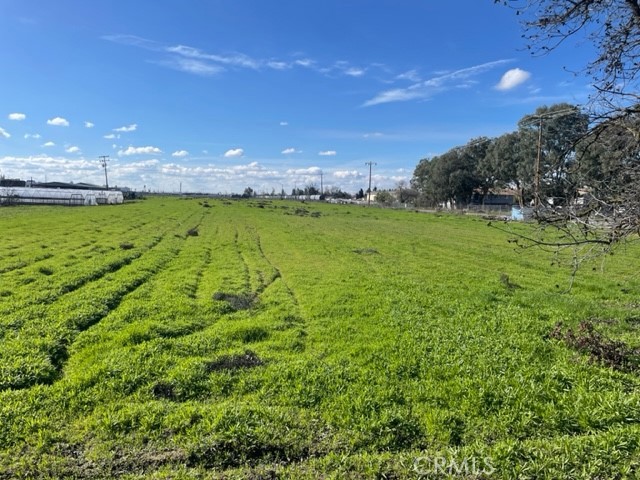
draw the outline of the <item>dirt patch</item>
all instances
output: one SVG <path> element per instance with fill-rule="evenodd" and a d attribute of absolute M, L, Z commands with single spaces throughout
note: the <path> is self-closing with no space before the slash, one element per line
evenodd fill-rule
<path fill-rule="evenodd" d="M 257 303 L 257 298 L 255 294 L 246 292 L 242 293 L 231 293 L 218 291 L 213 294 L 213 300 L 226 302 L 228 304 L 232 311 L 247 310 L 253 307 Z"/>
<path fill-rule="evenodd" d="M 52 274 L 54 273 L 53 269 L 52 269 L 48 267 L 40 267 L 38 270 L 40 273 L 46 276 L 54 275 Z"/>
<path fill-rule="evenodd" d="M 547 337 L 563 341 L 566 345 L 582 353 L 589 355 L 590 360 L 620 371 L 629 372 L 636 372 L 640 370 L 640 348 L 631 348 L 624 342 L 610 339 L 605 336 L 596 330 L 593 322 L 586 320 L 581 322 L 576 330 L 570 328 L 564 329 L 562 323 L 558 322 Z"/>
<path fill-rule="evenodd" d="M 169 383 L 163 382 L 157 382 L 152 388 L 152 394 L 156 399 L 160 399 L 175 400 L 176 396 L 173 385 Z"/>
<path fill-rule="evenodd" d="M 379 254 L 378 250 L 374 248 L 359 248 L 361 249 L 356 249 L 352 250 L 352 252 L 357 254 L 364 255 L 374 255 Z"/>
<path fill-rule="evenodd" d="M 243 354 L 226 355 L 222 356 L 217 359 L 207 363 L 206 366 L 207 371 L 212 372 L 216 371 L 233 370 L 253 368 L 263 365 L 264 363 L 257 355 L 256 353 L 250 350 L 246 350 Z"/>
<path fill-rule="evenodd" d="M 515 290 L 523 288 L 519 285 L 511 281 L 509 275 L 505 274 L 507 273 L 502 273 L 500 276 L 500 281 L 506 289 L 511 291 Z"/>

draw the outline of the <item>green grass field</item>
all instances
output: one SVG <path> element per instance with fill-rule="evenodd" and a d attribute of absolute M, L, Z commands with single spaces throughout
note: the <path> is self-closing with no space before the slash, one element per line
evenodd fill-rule
<path fill-rule="evenodd" d="M 622 479 L 640 477 L 640 279 L 637 247 L 623 248 L 605 259 L 583 265 L 569 293 L 570 269 L 539 249 L 517 250 L 506 235 L 480 218 L 306 203 L 155 198 L 113 207 L 13 207 L 0 209 L 0 478 L 364 478 Z"/>

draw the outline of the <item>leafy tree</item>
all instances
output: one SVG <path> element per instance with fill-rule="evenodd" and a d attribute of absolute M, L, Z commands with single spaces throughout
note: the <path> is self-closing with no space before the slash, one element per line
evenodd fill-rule
<path fill-rule="evenodd" d="M 488 146 L 486 154 L 479 164 L 479 174 L 489 189 L 514 188 L 518 193 L 518 201 L 522 206 L 533 198 L 533 192 L 535 145 L 535 141 L 532 137 L 532 132 L 516 131 L 499 136 Z"/>
<path fill-rule="evenodd" d="M 477 139 L 462 147 L 456 147 L 439 156 L 421 160 L 414 172 L 412 184 L 421 194 L 422 201 L 428 205 L 434 206 L 445 203 L 455 204 L 457 208 L 462 208 L 468 204 L 475 189 L 482 183 L 479 177 L 477 168 L 479 160 L 483 155 L 485 147 L 480 145 Z"/>
<path fill-rule="evenodd" d="M 342 191 L 339 187 L 335 186 L 333 187 L 332 187 L 327 191 L 327 195 L 333 198 L 350 199 L 353 197 L 347 192 Z"/>
<path fill-rule="evenodd" d="M 547 204 L 552 198 L 555 205 L 566 205 L 574 199 L 577 189 L 572 177 L 573 166 L 575 162 L 575 149 L 578 141 L 588 133 L 588 116 L 580 111 L 577 106 L 566 104 L 557 104 L 550 107 L 539 107 L 534 114 L 527 115 L 520 120 L 519 127 L 522 134 L 521 139 L 526 150 L 531 151 L 533 137 L 537 137 L 536 141 L 535 154 L 530 157 L 535 158 L 533 167 L 525 160 L 527 172 L 533 171 L 533 192 L 534 200 L 547 199 Z"/>
<path fill-rule="evenodd" d="M 355 198 L 357 199 L 361 199 L 365 198 L 365 194 L 362 188 L 356 193 Z"/>
<path fill-rule="evenodd" d="M 606 252 L 622 241 L 636 238 L 640 228 L 640 187 L 638 145 L 640 132 L 640 2 L 632 0 L 494 0 L 494 2 L 512 6 L 522 18 L 527 46 L 535 53 L 552 52 L 570 38 L 580 36 L 593 44 L 596 52 L 584 67 L 585 73 L 591 77 L 594 89 L 590 99 L 590 133 L 577 143 L 575 150 L 576 155 L 566 172 L 574 175 L 575 182 L 583 182 L 593 192 L 597 193 L 597 199 L 582 206 L 550 210 L 539 218 L 543 224 L 556 226 L 563 234 L 562 240 L 555 242 L 557 248 L 587 246 L 589 255 L 595 253 L 593 247 L 599 247 L 599 253 Z M 546 160 L 552 163 L 555 159 L 550 155 Z M 609 172 L 609 178 L 605 180 L 605 172 Z"/>
<path fill-rule="evenodd" d="M 306 195 L 320 195 L 320 190 L 313 184 L 309 184 L 305 186 L 304 193 Z"/>
<path fill-rule="evenodd" d="M 402 180 L 397 183 L 396 188 L 398 199 L 399 202 L 404 204 L 408 203 L 415 204 L 420 192 L 408 185 L 406 181 Z"/>
<path fill-rule="evenodd" d="M 254 190 L 250 187 L 246 187 L 244 190 L 242 197 L 245 198 L 249 198 L 253 196 L 254 196 Z"/>
<path fill-rule="evenodd" d="M 387 206 L 391 205 L 394 202 L 395 198 L 391 192 L 384 190 L 379 190 L 381 191 L 377 191 L 375 199 L 376 202 Z"/>

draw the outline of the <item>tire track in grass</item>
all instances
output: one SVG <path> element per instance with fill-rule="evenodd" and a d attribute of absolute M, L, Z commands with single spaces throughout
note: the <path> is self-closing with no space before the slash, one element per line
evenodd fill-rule
<path fill-rule="evenodd" d="M 249 292 L 251 287 L 251 278 L 250 273 L 249 266 L 243 253 L 240 245 L 239 238 L 239 233 L 237 225 L 235 229 L 234 240 L 234 244 L 237 255 L 240 260 L 242 265 L 243 279 L 244 283 L 243 284 L 245 292 Z"/>
<path fill-rule="evenodd" d="M 34 295 L 32 291 L 28 291 L 24 300 L 23 299 L 16 309 L 16 305 L 20 300 L 13 299 L 6 308 L 0 308 L 0 313 L 12 317 L 20 311 L 31 306 L 41 304 L 52 304 L 64 295 L 71 293 L 81 288 L 91 282 L 99 280 L 109 273 L 113 273 L 130 264 L 137 259 L 141 257 L 146 253 L 156 247 L 169 232 L 173 233 L 174 226 L 169 226 L 159 233 L 159 235 L 155 235 L 152 241 L 148 243 L 138 250 L 117 258 L 112 261 L 99 266 L 97 269 L 91 270 L 52 288 L 43 288 L 42 291 Z M 194 214 L 192 213 L 178 225 L 187 222 Z M 16 321 L 12 319 L 8 321 L 14 325 Z M 93 242 L 85 243 L 89 246 Z M 117 252 L 116 256 L 121 253 Z"/>
<path fill-rule="evenodd" d="M 119 392 L 125 391 L 131 393 L 146 385 L 154 392 L 162 391 L 162 385 L 173 385 L 166 378 L 166 372 L 178 359 L 170 361 L 169 365 L 164 366 L 162 355 L 142 359 L 138 355 L 143 351 L 155 350 L 157 345 L 173 346 L 178 339 L 195 334 L 211 326 L 217 319 L 202 309 L 194 295 L 195 287 L 200 282 L 199 278 L 210 264 L 211 247 L 205 225 L 203 236 L 184 238 L 184 248 L 159 272 L 139 289 L 127 296 L 119 306 L 100 322 L 81 334 L 71 348 L 71 356 L 66 370 L 65 381 L 86 385 L 93 385 L 108 381 L 111 388 Z M 138 360 L 146 365 L 127 381 L 122 379 L 131 373 L 130 361 L 138 365 Z M 192 355 L 193 346 L 186 350 L 188 355 Z"/>
<path fill-rule="evenodd" d="M 71 292 L 45 310 L 43 316 L 37 319 L 33 319 L 3 339 L 0 350 L 0 390 L 27 388 L 36 384 L 50 384 L 58 378 L 68 358 L 67 350 L 78 334 L 99 322 L 118 306 L 126 296 L 134 291 L 163 269 L 181 251 L 184 240 L 170 236 L 162 247 L 153 251 L 122 268 Z"/>

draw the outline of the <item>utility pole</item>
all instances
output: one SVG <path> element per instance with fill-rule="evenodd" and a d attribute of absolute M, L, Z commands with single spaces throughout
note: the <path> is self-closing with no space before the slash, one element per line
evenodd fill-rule
<path fill-rule="evenodd" d="M 107 191 L 109 188 L 108 184 L 107 171 L 107 163 L 109 160 L 109 156 L 107 155 L 101 155 L 103 156 L 99 156 L 100 162 L 103 168 L 104 168 L 105 178 L 105 184 Z"/>
<path fill-rule="evenodd" d="M 537 217 L 539 204 L 540 173 L 541 156 L 542 144 L 542 125 L 543 119 L 542 114 L 539 119 L 538 132 L 537 156 L 536 158 L 534 182 L 534 213 Z"/>
<path fill-rule="evenodd" d="M 366 163 L 364 164 L 369 166 L 369 178 L 368 197 L 368 206 L 370 206 L 371 198 L 371 192 L 372 194 L 371 187 L 372 169 L 372 165 L 377 165 L 377 163 L 373 162 L 369 161 L 371 162 L 364 162 Z"/>
<path fill-rule="evenodd" d="M 548 118 L 548 120 L 567 115 L 578 113 L 576 109 L 570 108 L 557 111 L 546 112 L 533 117 L 538 120 L 538 129 L 537 152 L 534 170 L 534 214 L 537 218 L 540 204 L 540 187 L 542 172 L 541 174 L 542 151 L 542 138 L 543 120 Z"/>
<path fill-rule="evenodd" d="M 324 195 L 323 190 L 323 173 L 321 170 L 320 174 L 321 182 L 320 195 Z"/>

